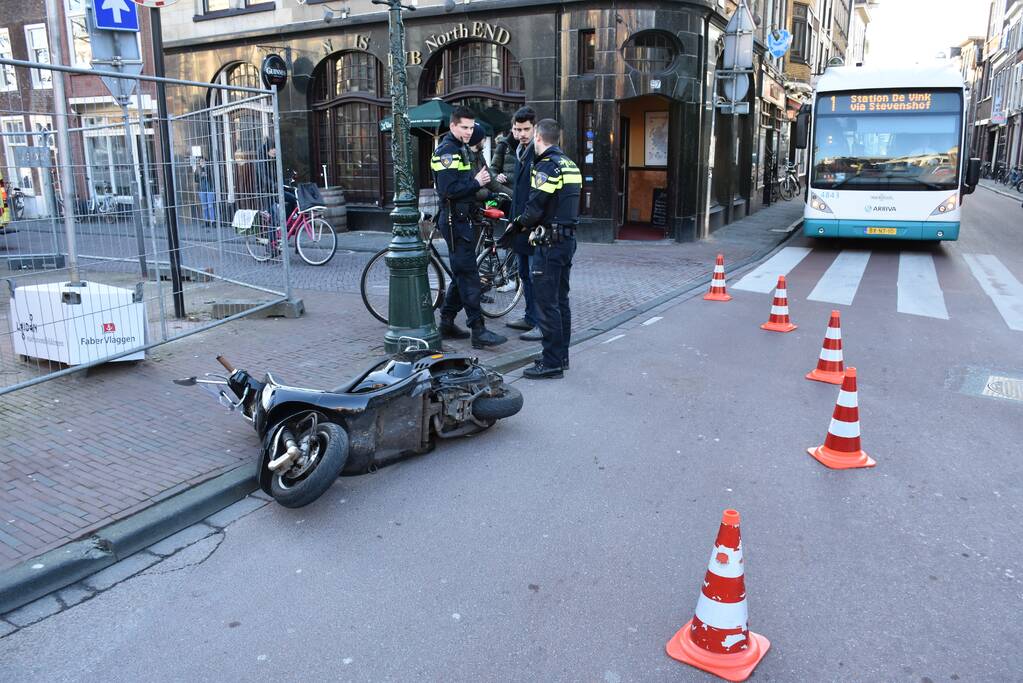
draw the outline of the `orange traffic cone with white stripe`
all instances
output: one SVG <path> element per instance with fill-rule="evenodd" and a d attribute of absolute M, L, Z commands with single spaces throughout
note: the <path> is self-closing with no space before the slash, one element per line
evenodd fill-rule
<path fill-rule="evenodd" d="M 778 281 L 772 305 L 769 321 L 761 325 L 761 328 L 765 330 L 785 333 L 792 331 L 798 327 L 790 321 L 787 297 L 787 290 L 786 279 L 784 275 L 780 275 Z"/>
<path fill-rule="evenodd" d="M 862 450 L 861 445 L 858 411 L 857 373 L 855 367 L 848 367 L 844 373 L 844 380 L 836 404 L 824 444 L 815 448 L 807 449 L 810 455 L 831 469 L 844 469 L 874 467 L 877 463 Z"/>
<path fill-rule="evenodd" d="M 771 646 L 767 638 L 748 630 L 748 619 L 742 550 L 739 527 L 740 515 L 736 510 L 725 510 L 693 618 L 680 629 L 666 645 L 667 653 L 673 658 L 730 681 L 745 681 Z"/>
<path fill-rule="evenodd" d="M 716 258 L 716 262 L 710 287 L 708 293 L 704 296 L 704 300 L 724 302 L 730 301 L 733 298 L 726 292 L 726 283 L 723 254 L 718 254 Z"/>
<path fill-rule="evenodd" d="M 839 310 L 832 310 L 830 319 L 816 368 L 806 375 L 807 379 L 834 384 L 842 384 L 844 376 L 844 369 L 840 317 Z"/>

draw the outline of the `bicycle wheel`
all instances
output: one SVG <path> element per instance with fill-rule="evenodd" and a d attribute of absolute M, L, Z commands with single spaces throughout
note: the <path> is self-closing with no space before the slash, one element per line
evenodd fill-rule
<path fill-rule="evenodd" d="M 498 318 L 504 316 L 515 307 L 522 295 L 522 283 L 519 277 L 517 258 L 513 251 L 491 248 L 479 255 L 477 264 L 481 285 L 481 308 L 483 315 L 489 318 Z"/>
<path fill-rule="evenodd" d="M 318 266 L 326 264 L 337 251 L 337 236 L 327 221 L 318 217 L 310 219 L 307 226 L 301 226 L 296 235 L 296 248 L 300 257 L 309 265 Z"/>
<path fill-rule="evenodd" d="M 378 320 L 388 324 L 389 308 L 390 270 L 385 259 L 389 249 L 385 248 L 374 255 L 363 269 L 360 282 L 360 291 L 364 304 L 369 312 Z M 431 255 L 427 268 L 427 276 L 433 308 L 439 308 L 444 297 L 445 283 L 442 268 L 435 258 Z"/>
<path fill-rule="evenodd" d="M 252 226 L 245 237 L 245 245 L 248 252 L 252 258 L 258 262 L 265 262 L 273 258 L 275 250 L 270 239 L 270 227 L 264 222 L 259 213 L 257 213 Z"/>
<path fill-rule="evenodd" d="M 790 201 L 795 196 L 796 192 L 795 188 L 793 186 L 791 178 L 785 178 L 780 185 L 780 193 L 783 200 Z"/>

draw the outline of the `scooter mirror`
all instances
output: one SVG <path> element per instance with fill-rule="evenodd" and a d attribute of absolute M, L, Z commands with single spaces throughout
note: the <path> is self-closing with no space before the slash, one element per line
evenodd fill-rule
<path fill-rule="evenodd" d="M 193 377 L 184 378 L 178 379 L 174 379 L 173 382 L 174 383 L 181 386 L 193 386 L 198 383 L 197 378 L 193 376 Z"/>

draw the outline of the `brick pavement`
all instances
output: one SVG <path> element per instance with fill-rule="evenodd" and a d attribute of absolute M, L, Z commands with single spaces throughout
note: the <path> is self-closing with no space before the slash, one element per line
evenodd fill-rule
<path fill-rule="evenodd" d="M 358 274 L 375 246 L 386 242 L 386 235 L 342 234 L 342 248 L 349 249 L 324 269 L 298 265 L 294 268 L 296 293 L 306 301 L 306 315 L 299 319 L 255 318 L 240 320 L 154 349 L 145 361 L 134 365 L 114 364 L 72 377 L 50 381 L 0 398 L 0 464 L 6 473 L 0 488 L 0 570 L 81 537 L 252 459 L 259 443 L 251 428 L 198 389 L 171 385 L 172 378 L 217 371 L 214 355 L 222 353 L 253 372 L 271 369 L 288 383 L 328 387 L 352 375 L 381 354 L 384 328 L 365 311 L 358 293 Z M 801 202 L 777 204 L 720 231 L 704 242 L 685 244 L 580 244 L 573 273 L 573 329 L 580 331 L 709 276 L 714 255 L 722 250 L 732 264 L 771 248 L 786 236 L 779 231 L 801 216 Z M 477 353 L 483 360 L 530 346 L 516 339 L 496 350 Z M 494 329 L 505 330 L 501 321 L 493 321 Z"/>

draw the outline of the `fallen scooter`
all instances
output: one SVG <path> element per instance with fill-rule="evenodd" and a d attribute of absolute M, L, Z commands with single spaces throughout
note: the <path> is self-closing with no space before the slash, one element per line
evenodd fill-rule
<path fill-rule="evenodd" d="M 486 368 L 469 355 L 432 352 L 422 340 L 402 338 L 405 351 L 377 362 L 346 384 L 328 391 L 285 386 L 269 373 L 260 382 L 219 355 L 216 360 L 230 373 L 227 377 L 208 373 L 204 379 L 192 377 L 173 381 L 182 386 L 208 385 L 221 403 L 251 423 L 263 442 L 258 474 L 260 487 L 284 507 L 295 508 L 310 504 L 323 494 L 340 474 L 364 474 L 402 458 L 431 451 L 438 440 L 471 435 L 487 429 L 499 420 L 519 413 L 524 399 L 517 389 L 505 384 L 502 375 Z"/>

